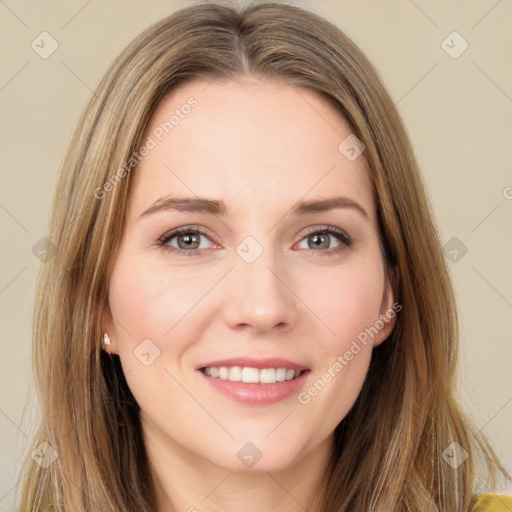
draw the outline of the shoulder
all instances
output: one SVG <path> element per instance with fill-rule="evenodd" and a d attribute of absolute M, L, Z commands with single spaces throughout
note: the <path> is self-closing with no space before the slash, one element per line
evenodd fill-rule
<path fill-rule="evenodd" d="M 482 494 L 479 496 L 474 508 L 472 512 L 512 512 L 512 496 L 503 495 L 499 494 Z"/>

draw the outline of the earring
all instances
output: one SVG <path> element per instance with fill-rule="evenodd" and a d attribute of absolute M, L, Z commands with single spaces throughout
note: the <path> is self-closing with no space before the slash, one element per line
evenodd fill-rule
<path fill-rule="evenodd" d="M 104 345 L 109 345 L 111 344 L 111 340 L 109 338 L 107 333 L 105 331 L 104 336 Z"/>

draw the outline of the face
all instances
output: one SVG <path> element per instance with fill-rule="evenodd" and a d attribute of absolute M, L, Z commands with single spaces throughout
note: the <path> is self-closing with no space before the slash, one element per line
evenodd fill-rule
<path fill-rule="evenodd" d="M 148 124 L 143 141 L 148 151 L 134 172 L 125 230 L 109 285 L 109 310 L 105 312 L 103 327 L 113 341 L 108 351 L 119 354 L 129 387 L 140 406 L 145 439 L 164 453 L 167 449 L 198 461 L 203 460 L 230 471 L 251 471 L 250 456 L 261 456 L 255 469 L 273 471 L 286 468 L 333 440 L 333 431 L 354 404 L 366 376 L 373 348 L 388 337 L 394 325 L 393 295 L 380 250 L 377 217 L 363 152 L 358 158 L 337 148 L 352 132 L 336 110 L 314 92 L 277 82 L 254 81 L 241 84 L 195 80 L 179 87 L 161 101 Z"/>

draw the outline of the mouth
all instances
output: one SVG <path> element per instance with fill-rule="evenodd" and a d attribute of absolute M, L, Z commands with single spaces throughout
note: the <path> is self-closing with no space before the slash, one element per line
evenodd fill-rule
<path fill-rule="evenodd" d="M 265 385 L 294 380 L 300 377 L 303 373 L 309 370 L 295 370 L 291 368 L 280 367 L 276 368 L 265 368 L 261 369 L 248 366 L 240 367 L 242 366 L 207 366 L 199 369 L 207 376 L 215 379 L 226 380 L 232 382 L 240 382 L 248 384 L 260 384 Z"/>
<path fill-rule="evenodd" d="M 199 365 L 196 369 L 206 384 L 222 395 L 245 405 L 258 406 L 270 405 L 279 402 L 299 393 L 311 371 L 304 366 L 286 359 L 270 358 L 257 360 L 248 358 L 238 358 L 229 360 L 213 361 Z"/>

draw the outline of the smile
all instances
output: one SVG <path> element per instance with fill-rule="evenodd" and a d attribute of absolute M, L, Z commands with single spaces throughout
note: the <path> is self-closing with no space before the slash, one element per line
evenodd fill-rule
<path fill-rule="evenodd" d="M 260 406 L 271 405 L 297 395 L 305 385 L 305 381 L 311 370 L 297 370 L 282 368 L 267 368 L 259 369 L 252 367 L 204 367 L 197 370 L 199 374 L 207 384 L 220 394 L 242 404 L 252 406 Z M 284 373 L 284 380 L 276 380 L 282 378 Z"/>
<path fill-rule="evenodd" d="M 301 375 L 302 371 L 284 368 L 268 368 L 260 369 L 252 367 L 246 367 L 234 366 L 230 367 L 223 366 L 219 367 L 205 367 L 202 370 L 206 375 L 213 378 L 235 382 L 239 382 L 257 384 L 273 384 L 277 382 L 282 382 L 292 380 L 297 378 Z"/>

